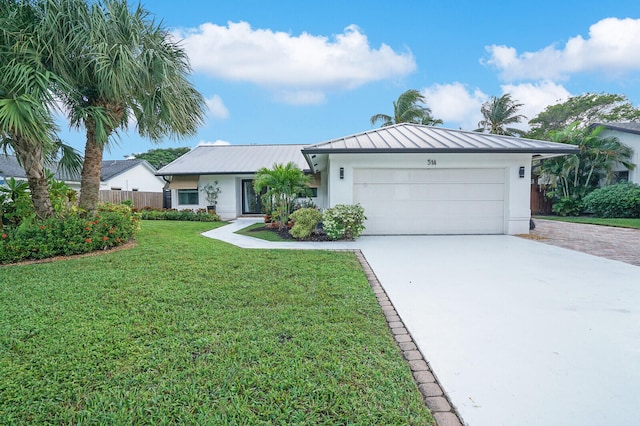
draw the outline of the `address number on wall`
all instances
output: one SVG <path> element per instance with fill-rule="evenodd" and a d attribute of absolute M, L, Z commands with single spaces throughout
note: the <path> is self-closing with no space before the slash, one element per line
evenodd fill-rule
<path fill-rule="evenodd" d="M 430 166 L 436 166 L 437 164 L 436 165 L 436 160 L 434 159 L 427 159 L 427 165 Z"/>

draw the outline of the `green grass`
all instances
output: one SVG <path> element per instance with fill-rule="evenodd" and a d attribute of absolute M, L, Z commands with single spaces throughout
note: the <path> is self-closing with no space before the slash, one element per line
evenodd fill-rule
<path fill-rule="evenodd" d="M 269 230 L 255 231 L 258 229 L 265 227 L 265 223 L 259 222 L 239 230 L 234 233 L 238 234 L 243 235 L 264 240 L 269 241 L 275 242 L 292 241 L 283 239 L 278 233 Z"/>
<path fill-rule="evenodd" d="M 143 221 L 136 248 L 51 263 L 0 267 L 0 424 L 247 424 L 256 425 L 279 424 L 429 424 L 433 421 L 390 334 L 380 308 L 353 253 L 313 251 L 244 250 L 198 235 L 217 224 L 190 222 Z"/>
<path fill-rule="evenodd" d="M 535 216 L 534 218 L 549 220 L 553 220 L 576 223 L 580 223 L 619 227 L 640 229 L 640 218 L 637 219 L 633 218 L 604 218 L 582 217 L 573 217 L 551 216 Z"/>

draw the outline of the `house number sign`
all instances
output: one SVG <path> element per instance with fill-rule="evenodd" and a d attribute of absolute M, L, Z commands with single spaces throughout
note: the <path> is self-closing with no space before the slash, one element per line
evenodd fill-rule
<path fill-rule="evenodd" d="M 427 159 L 427 165 L 430 166 L 436 166 L 437 164 L 436 165 L 436 160 L 434 159 Z"/>

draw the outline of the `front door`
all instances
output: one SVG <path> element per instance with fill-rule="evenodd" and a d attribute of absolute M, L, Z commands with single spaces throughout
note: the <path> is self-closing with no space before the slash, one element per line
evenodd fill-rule
<path fill-rule="evenodd" d="M 262 214 L 262 209 L 260 195 L 255 193 L 253 186 L 253 180 L 242 180 L 242 214 Z"/>

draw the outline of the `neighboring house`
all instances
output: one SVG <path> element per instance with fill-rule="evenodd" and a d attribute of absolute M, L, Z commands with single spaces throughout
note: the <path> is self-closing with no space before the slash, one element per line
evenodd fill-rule
<path fill-rule="evenodd" d="M 156 169 L 149 163 L 145 160 L 137 159 L 128 159 L 126 160 L 106 160 L 102 162 L 100 190 L 117 190 L 130 191 L 153 192 L 162 192 L 166 182 L 160 177 L 155 175 Z"/>
<path fill-rule="evenodd" d="M 232 219 L 244 214 L 261 213 L 253 202 L 259 198 L 253 191 L 252 180 L 257 169 L 279 163 L 295 162 L 306 172 L 314 176 L 315 202 L 321 209 L 341 204 L 362 204 L 367 217 L 365 234 L 524 234 L 529 232 L 530 206 L 530 173 L 532 159 L 574 153 L 578 148 L 564 144 L 410 124 L 392 125 L 313 145 L 200 146 L 159 170 L 157 174 L 169 178 L 174 208 L 203 208 L 207 204 L 203 192 L 199 190 L 204 184 L 217 180 L 222 190 L 218 202 L 218 212 L 223 219 Z"/>
<path fill-rule="evenodd" d="M 133 159 L 129 160 L 108 160 L 102 162 L 101 183 L 100 190 L 122 190 L 148 192 L 162 192 L 166 183 L 162 178 L 155 175 L 156 170 L 146 160 Z M 15 156 L 11 155 L 7 156 L 0 154 L 0 175 L 6 179 L 12 177 L 18 180 L 26 180 L 27 178 L 25 171 L 19 164 Z M 80 174 L 72 175 L 59 171 L 54 164 L 53 166 L 49 167 L 54 173 L 55 179 L 63 181 L 74 190 L 79 191 L 80 187 Z"/>
<path fill-rule="evenodd" d="M 628 170 L 620 164 L 615 168 L 617 180 L 626 180 L 640 185 L 640 123 L 625 122 L 623 123 L 597 123 L 596 126 L 604 126 L 605 130 L 600 133 L 600 137 L 616 137 L 622 143 L 633 149 L 633 153 L 631 161 L 636 167 L 632 170 Z"/>

